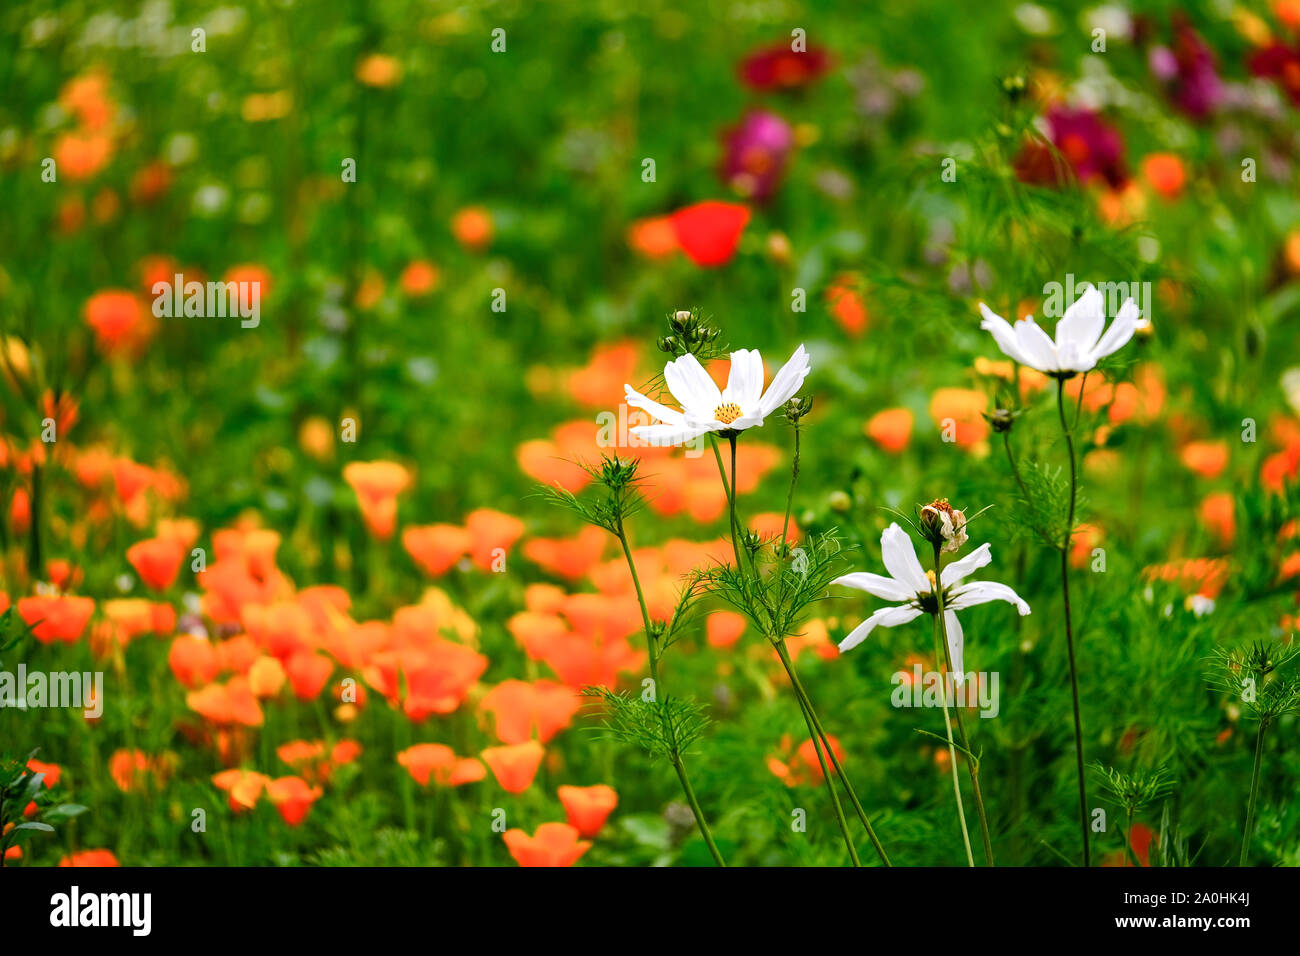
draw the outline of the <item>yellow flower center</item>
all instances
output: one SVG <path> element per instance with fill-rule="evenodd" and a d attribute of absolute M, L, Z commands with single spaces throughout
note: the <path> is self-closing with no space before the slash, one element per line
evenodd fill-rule
<path fill-rule="evenodd" d="M 726 424 L 730 424 L 743 415 L 741 409 L 736 403 L 724 403 L 716 408 L 713 413 L 716 420 Z"/>

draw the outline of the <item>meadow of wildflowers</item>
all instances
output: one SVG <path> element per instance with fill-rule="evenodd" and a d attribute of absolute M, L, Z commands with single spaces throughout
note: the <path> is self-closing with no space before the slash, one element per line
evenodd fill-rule
<path fill-rule="evenodd" d="M 1300 2 L 1220 2 L 911 4 L 777 3 L 83 2 L 13 1 L 0 15 L 0 856 L 4 866 L 1294 866 L 1300 864 L 1300 662 L 1293 639 L 1300 601 Z"/>

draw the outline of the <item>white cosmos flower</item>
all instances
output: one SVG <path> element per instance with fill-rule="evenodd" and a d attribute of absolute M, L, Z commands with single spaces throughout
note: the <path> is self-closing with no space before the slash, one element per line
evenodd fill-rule
<path fill-rule="evenodd" d="M 981 328 L 990 332 L 1001 350 L 1015 361 L 1044 373 L 1068 375 L 1092 370 L 1099 360 L 1117 351 L 1131 339 L 1135 332 L 1147 325 L 1133 299 L 1127 299 L 1104 334 L 1105 319 L 1104 298 L 1095 286 L 1088 285 L 1082 295 L 1068 307 L 1056 326 L 1054 341 L 1030 316 L 1012 325 L 989 309 L 982 301 L 979 305 L 983 318 Z"/>
<path fill-rule="evenodd" d="M 657 420 L 656 424 L 632 427 L 631 433 L 653 445 L 674 445 L 684 443 L 708 432 L 745 429 L 763 424 L 765 418 L 786 403 L 800 388 L 810 369 L 809 355 L 801 344 L 791 358 L 778 372 L 764 393 L 763 389 L 765 372 L 758 350 L 741 350 L 731 353 L 731 365 L 726 388 L 721 391 L 694 355 L 687 354 L 667 364 L 663 372 L 667 387 L 681 407 L 680 411 L 669 408 L 639 393 L 625 384 L 626 403 L 651 414 Z"/>
<path fill-rule="evenodd" d="M 910 622 L 924 613 L 933 613 L 938 609 L 933 583 L 920 564 L 910 538 L 897 523 L 893 523 L 882 534 L 881 542 L 883 562 L 890 577 L 862 571 L 846 574 L 831 582 L 865 591 L 879 598 L 903 603 L 879 609 L 851 632 L 838 646 L 843 653 L 860 644 L 876 627 L 893 627 Z M 956 612 L 980 604 L 1000 600 L 1015 604 L 1021 616 L 1030 614 L 1030 606 L 1009 587 L 1001 583 L 982 581 L 965 582 L 966 576 L 991 562 L 990 544 L 985 543 L 963 557 L 942 568 L 941 576 L 944 598 L 946 630 L 954 677 L 959 685 L 963 679 L 963 632 Z"/>

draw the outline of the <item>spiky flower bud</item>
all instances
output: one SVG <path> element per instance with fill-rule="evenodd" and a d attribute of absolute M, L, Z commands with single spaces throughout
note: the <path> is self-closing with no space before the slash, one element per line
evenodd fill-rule
<path fill-rule="evenodd" d="M 1002 433 L 1009 432 L 1013 427 L 1017 413 L 1005 408 L 1000 407 L 989 413 L 982 413 L 996 433 Z"/>

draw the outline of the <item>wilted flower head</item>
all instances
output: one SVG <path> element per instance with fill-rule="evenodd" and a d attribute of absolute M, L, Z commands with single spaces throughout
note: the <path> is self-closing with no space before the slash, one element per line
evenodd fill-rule
<path fill-rule="evenodd" d="M 940 545 L 942 552 L 949 553 L 957 551 L 969 540 L 966 531 L 966 517 L 963 511 L 954 509 L 945 497 L 931 502 L 920 509 L 920 527 L 930 542 Z"/>

